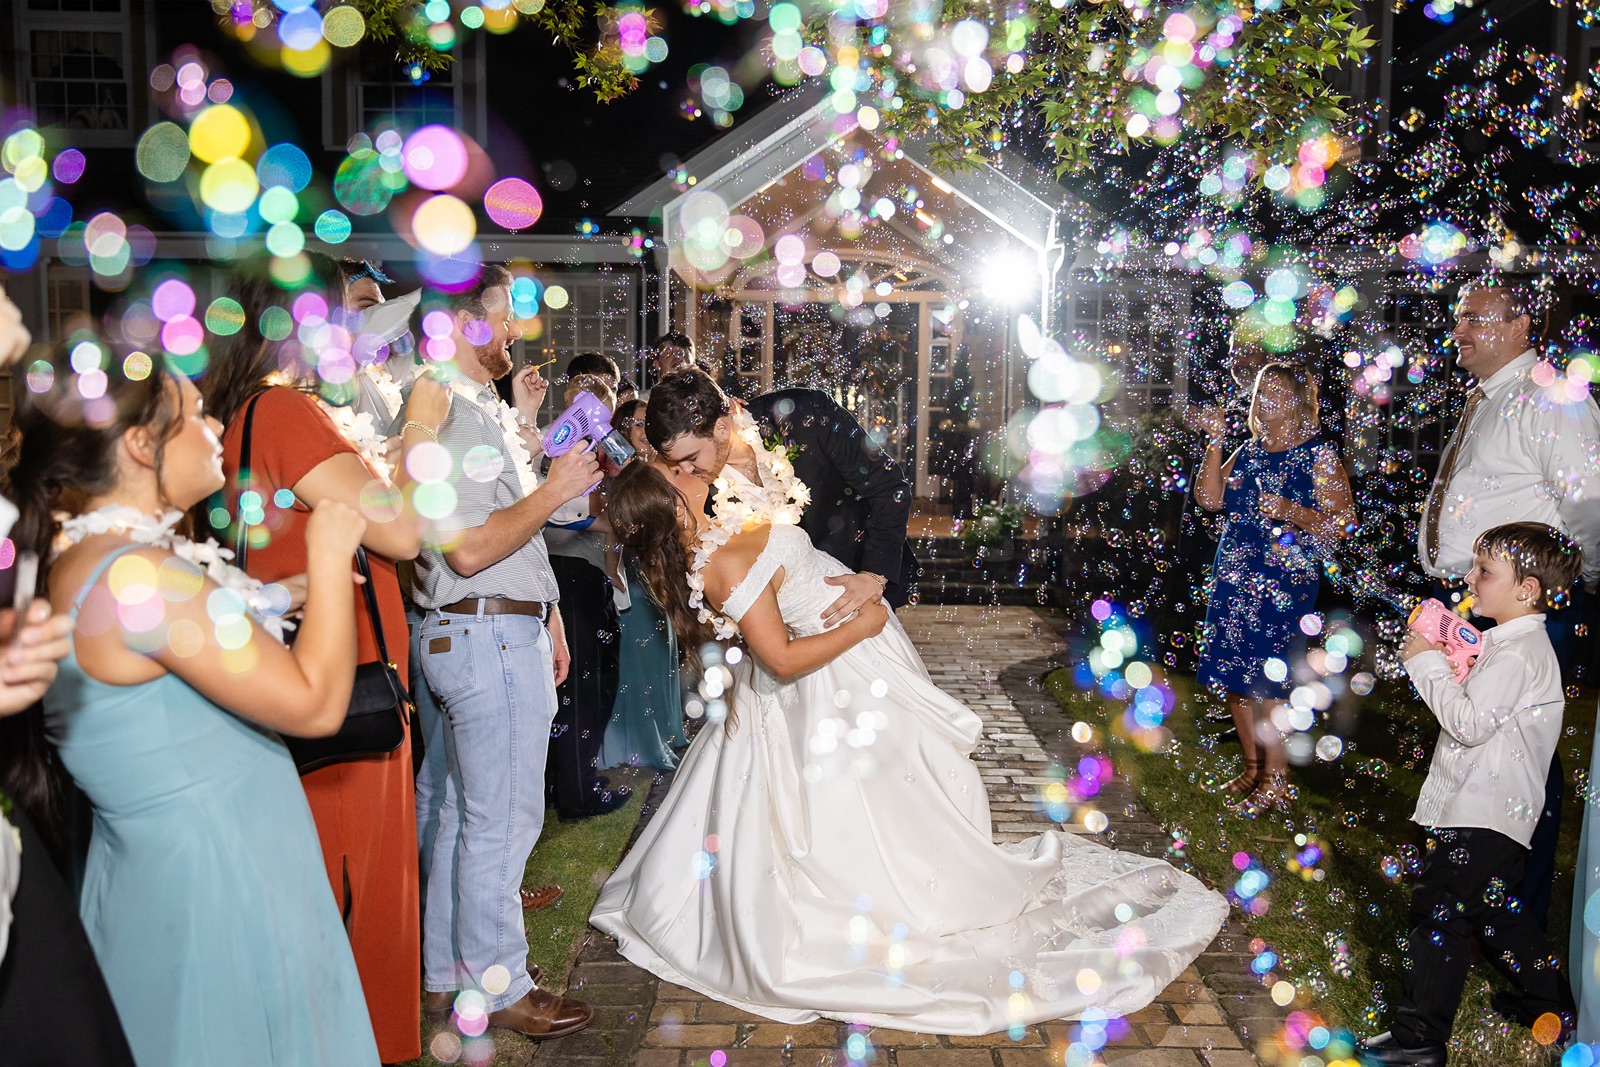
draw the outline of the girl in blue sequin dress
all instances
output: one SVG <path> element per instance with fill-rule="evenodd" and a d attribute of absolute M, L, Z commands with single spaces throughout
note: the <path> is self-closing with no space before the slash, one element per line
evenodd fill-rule
<path fill-rule="evenodd" d="M 1196 501 L 1209 511 L 1225 511 L 1225 523 L 1213 565 L 1213 587 L 1205 624 L 1197 679 L 1206 687 L 1224 694 L 1244 748 L 1245 771 L 1220 788 L 1237 796 L 1236 809 L 1254 817 L 1279 803 L 1288 795 L 1288 766 L 1281 725 L 1271 713 L 1286 700 L 1293 684 L 1290 651 L 1301 632 L 1301 619 L 1315 608 L 1323 550 L 1317 543 L 1341 538 L 1354 527 L 1355 516 L 1349 483 L 1335 449 L 1319 436 L 1316 381 L 1305 367 L 1271 362 L 1256 375 L 1249 414 L 1251 439 L 1224 462 L 1221 436 L 1227 423 L 1220 409 L 1202 413 L 1201 421 L 1210 437 L 1196 488 Z"/>

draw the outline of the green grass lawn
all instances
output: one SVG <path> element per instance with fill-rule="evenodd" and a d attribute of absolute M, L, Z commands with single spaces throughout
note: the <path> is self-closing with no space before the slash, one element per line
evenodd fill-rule
<path fill-rule="evenodd" d="M 529 862 L 522 885 L 530 889 L 554 883 L 566 891 L 560 902 L 539 912 L 524 913 L 531 962 L 544 969 L 543 986 L 557 992 L 564 989 L 591 912 L 602 886 L 619 862 L 638 821 L 644 795 L 649 791 L 652 775 L 648 772 L 615 768 L 606 772 L 616 785 L 630 784 L 636 791 L 627 805 L 609 814 L 571 823 L 562 823 L 553 811 L 547 813 L 544 830 Z M 496 1052 L 489 1067 L 508 1067 L 526 1062 L 536 1042 L 506 1031 L 490 1031 Z M 427 1052 L 436 1035 L 443 1036 L 448 1049 L 451 1039 L 448 1026 L 442 1028 L 423 1020 L 424 1055 L 405 1067 L 429 1067 L 440 1062 Z"/>
<path fill-rule="evenodd" d="M 1185 856 L 1218 887 L 1226 890 L 1239 880 L 1235 854 L 1248 853 L 1270 876 L 1262 913 L 1248 919 L 1253 934 L 1279 959 L 1273 974 L 1297 985 L 1305 1004 L 1328 1021 L 1364 1036 L 1386 1029 L 1399 993 L 1410 878 L 1385 876 L 1385 860 L 1401 859 L 1403 845 L 1421 849 L 1424 832 L 1409 820 L 1439 731 L 1408 682 L 1383 683 L 1346 713 L 1339 729 L 1346 746 L 1338 760 L 1293 769 L 1299 792 L 1290 812 L 1252 820 L 1231 814 L 1211 788 L 1240 772 L 1242 759 L 1238 744 L 1219 745 L 1216 737 L 1227 725 L 1204 720 L 1220 703 L 1185 676 L 1166 678 L 1178 698 L 1166 722 L 1172 737 L 1164 752 L 1143 751 L 1122 725 L 1126 705 L 1075 689 L 1069 670 L 1051 674 L 1046 683 L 1069 717 L 1092 724 L 1119 772 L 1135 783 L 1151 811 L 1186 844 Z M 1491 984 L 1502 981 L 1486 964 L 1476 965 L 1455 1030 L 1451 1067 L 1531 1067 L 1546 1061 L 1526 1030 L 1503 1022 L 1488 1007 Z M 1568 784 L 1549 927 L 1552 944 L 1565 957 L 1570 916 L 1574 861 L 1583 807 Z M 1596 693 L 1586 690 L 1568 702 L 1561 752 L 1569 784 L 1575 769 L 1587 771 L 1595 721 Z M 1289 866 L 1299 852 L 1297 834 L 1320 839 L 1327 854 L 1314 871 L 1294 872 Z"/>

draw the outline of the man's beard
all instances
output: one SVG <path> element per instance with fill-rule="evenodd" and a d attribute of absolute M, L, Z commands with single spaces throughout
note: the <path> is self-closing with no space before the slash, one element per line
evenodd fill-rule
<path fill-rule="evenodd" d="M 512 369 L 512 361 L 504 345 L 495 344 L 486 346 L 476 346 L 480 365 L 492 381 L 508 375 Z"/>
<path fill-rule="evenodd" d="M 728 439 L 720 444 L 715 446 L 713 455 L 714 469 L 702 474 L 702 479 L 709 484 L 721 475 L 731 454 L 731 434 Z"/>

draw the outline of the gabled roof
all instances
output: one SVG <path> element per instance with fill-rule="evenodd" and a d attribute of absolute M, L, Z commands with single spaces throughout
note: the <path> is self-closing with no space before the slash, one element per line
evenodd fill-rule
<path fill-rule="evenodd" d="M 810 121 L 802 122 L 827 99 L 823 86 L 817 83 L 805 86 L 774 102 L 690 156 L 682 166 L 700 183 L 713 179 L 741 160 L 755 155 L 779 158 L 793 152 L 799 142 L 812 145 L 794 159 L 795 166 L 827 143 L 827 136 L 818 139 Z M 681 195 L 670 176 L 663 176 L 642 187 L 607 212 L 609 216 L 642 218 L 660 214 L 664 206 Z"/>
<path fill-rule="evenodd" d="M 654 181 L 611 209 L 612 216 L 660 217 L 663 241 L 670 246 L 682 239 L 678 219 L 684 200 L 699 190 L 713 191 L 734 212 L 820 153 L 842 142 L 868 138 L 892 151 L 887 138 L 860 128 L 853 114 L 838 115 L 824 86 L 814 85 L 792 93 L 688 158 L 683 165 L 695 184 L 682 189 L 668 176 Z M 1053 276 L 1062 256 L 1057 207 L 987 162 L 964 171 L 944 171 L 933 168 L 925 145 L 914 140 L 902 140 L 896 157 L 957 204 L 978 229 L 989 226 L 1036 257 L 1041 277 Z M 962 273 L 970 274 L 977 267 L 967 247 L 959 252 L 968 255 Z"/>
<path fill-rule="evenodd" d="M 683 165 L 699 187 L 712 185 L 731 208 L 757 194 L 775 178 L 790 171 L 834 141 L 858 129 L 854 117 L 836 115 L 824 87 L 817 83 L 797 90 L 691 156 Z M 1034 249 L 1042 251 L 1053 246 L 1057 209 L 988 163 L 960 172 L 938 171 L 930 164 L 926 146 L 915 138 L 901 142 L 905 153 L 924 171 L 955 190 L 964 201 Z M 678 189 L 670 176 L 664 176 L 639 190 L 607 212 L 613 216 L 643 217 L 661 215 L 665 223 L 670 218 L 670 206 L 689 191 Z"/>

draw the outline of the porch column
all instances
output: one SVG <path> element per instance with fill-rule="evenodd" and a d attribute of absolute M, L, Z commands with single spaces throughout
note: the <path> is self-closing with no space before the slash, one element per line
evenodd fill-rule
<path fill-rule="evenodd" d="M 775 325 L 776 301 L 763 301 L 764 313 L 762 319 L 762 365 L 761 382 L 762 392 L 770 392 L 774 388 L 775 368 Z"/>
<path fill-rule="evenodd" d="M 914 432 L 915 468 L 913 483 L 915 497 L 926 499 L 931 496 L 928 471 L 928 452 L 929 390 L 931 383 L 931 306 L 925 299 L 918 302 L 917 336 L 917 368 L 916 372 L 917 396 Z"/>

